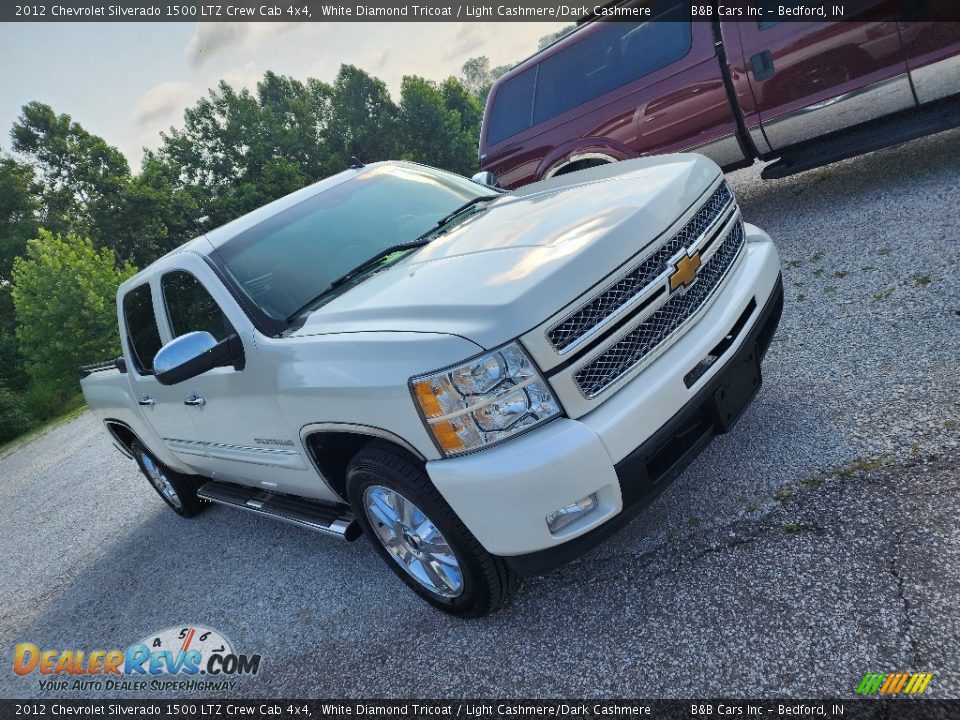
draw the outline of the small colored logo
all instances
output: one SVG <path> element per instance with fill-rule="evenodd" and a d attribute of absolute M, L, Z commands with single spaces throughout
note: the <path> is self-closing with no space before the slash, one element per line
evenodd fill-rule
<path fill-rule="evenodd" d="M 670 276 L 670 291 L 675 292 L 682 287 L 685 289 L 692 285 L 697 278 L 697 274 L 702 262 L 699 252 L 694 252 L 693 255 L 684 255 L 674 264 L 674 271 Z"/>
<path fill-rule="evenodd" d="M 856 690 L 857 694 L 868 695 L 872 694 L 893 695 L 899 694 L 912 695 L 921 694 L 925 692 L 933 677 L 933 673 L 915 672 L 913 673 L 867 673 Z"/>
<path fill-rule="evenodd" d="M 142 677 L 144 681 L 165 676 L 178 676 L 190 679 L 205 675 L 210 680 L 257 674 L 262 657 L 258 654 L 243 654 L 235 651 L 230 641 L 219 632 L 200 626 L 189 625 L 165 629 L 123 649 L 42 649 L 34 643 L 20 643 L 14 648 L 13 671 L 19 676 L 38 675 L 41 679 L 41 690 L 68 690 L 67 682 L 53 681 L 58 676 L 63 679 L 81 676 L 103 679 L 103 683 L 75 683 L 68 689 L 146 689 L 146 683 L 131 681 Z M 154 683 L 149 689 L 165 689 L 165 685 Z"/>

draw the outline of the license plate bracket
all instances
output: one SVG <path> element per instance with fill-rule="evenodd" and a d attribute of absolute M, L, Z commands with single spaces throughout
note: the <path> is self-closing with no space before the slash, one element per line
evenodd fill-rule
<path fill-rule="evenodd" d="M 724 370 L 721 376 L 719 385 L 714 393 L 713 399 L 716 416 L 717 432 L 722 433 L 729 431 L 737 422 L 761 386 L 762 380 L 759 357 L 755 343 L 749 350 L 740 352 Z"/>

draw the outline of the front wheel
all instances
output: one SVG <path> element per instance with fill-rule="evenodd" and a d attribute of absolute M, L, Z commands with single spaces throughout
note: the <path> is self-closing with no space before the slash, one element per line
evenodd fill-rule
<path fill-rule="evenodd" d="M 158 460 L 140 442 L 134 442 L 131 447 L 131 452 L 141 471 L 158 494 L 174 512 L 183 517 L 191 517 L 202 511 L 207 503 L 196 495 L 200 483 L 193 477 L 173 471 Z"/>
<path fill-rule="evenodd" d="M 359 522 L 377 551 L 404 582 L 431 605 L 453 615 L 468 618 L 481 617 L 501 608 L 519 580 L 502 559 L 488 553 L 473 536 L 439 494 L 422 469 L 391 447 L 373 444 L 358 453 L 351 462 L 347 474 L 347 493 Z"/>

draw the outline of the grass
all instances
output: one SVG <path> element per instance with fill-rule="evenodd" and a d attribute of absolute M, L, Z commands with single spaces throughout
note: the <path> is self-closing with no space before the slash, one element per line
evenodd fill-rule
<path fill-rule="evenodd" d="M 776 495 L 777 499 L 781 501 L 785 501 L 793 497 L 795 493 L 793 488 L 786 485 L 781 487 L 776 490 Z"/>
<path fill-rule="evenodd" d="M 845 467 L 836 473 L 838 476 L 845 479 L 851 478 L 858 471 L 870 472 L 892 464 L 895 459 L 890 455 L 885 453 L 878 456 L 854 459 Z"/>
<path fill-rule="evenodd" d="M 802 523 L 786 522 L 781 525 L 782 532 L 789 534 L 803 532 L 812 530 L 812 526 Z"/>
<path fill-rule="evenodd" d="M 823 259 L 824 255 L 822 252 L 817 252 L 812 255 L 811 260 L 814 262 L 818 262 Z"/>
<path fill-rule="evenodd" d="M 877 301 L 884 301 L 890 298 L 894 290 L 893 286 L 877 293 L 873 294 L 873 299 Z"/>
<path fill-rule="evenodd" d="M 925 287 L 929 285 L 932 281 L 931 276 L 926 274 L 917 274 L 913 276 L 914 283 L 919 287 Z"/>
<path fill-rule="evenodd" d="M 813 276 L 818 278 L 823 276 L 824 274 L 824 270 L 819 268 L 813 272 Z"/>
<path fill-rule="evenodd" d="M 805 486 L 813 488 L 819 487 L 825 481 L 828 476 L 824 474 L 820 474 L 809 478 L 804 479 L 800 481 Z"/>
<path fill-rule="evenodd" d="M 87 408 L 82 395 L 78 395 L 73 401 L 67 404 L 67 408 L 59 415 L 41 422 L 31 428 L 21 435 L 0 445 L 0 458 L 4 457 L 12 451 L 53 429 L 62 425 L 74 419 L 84 412 Z"/>

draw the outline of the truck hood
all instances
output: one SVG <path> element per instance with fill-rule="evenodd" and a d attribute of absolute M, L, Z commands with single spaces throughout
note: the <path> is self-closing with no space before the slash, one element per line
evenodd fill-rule
<path fill-rule="evenodd" d="M 372 276 L 307 316 L 293 336 L 372 331 L 440 332 L 465 337 L 487 349 L 515 338 L 541 323 L 610 274 L 672 225 L 702 194 L 720 173 L 718 166 L 701 155 L 681 154 L 634 160 L 593 168 L 525 186 L 501 197 L 458 226 L 396 264 Z"/>

